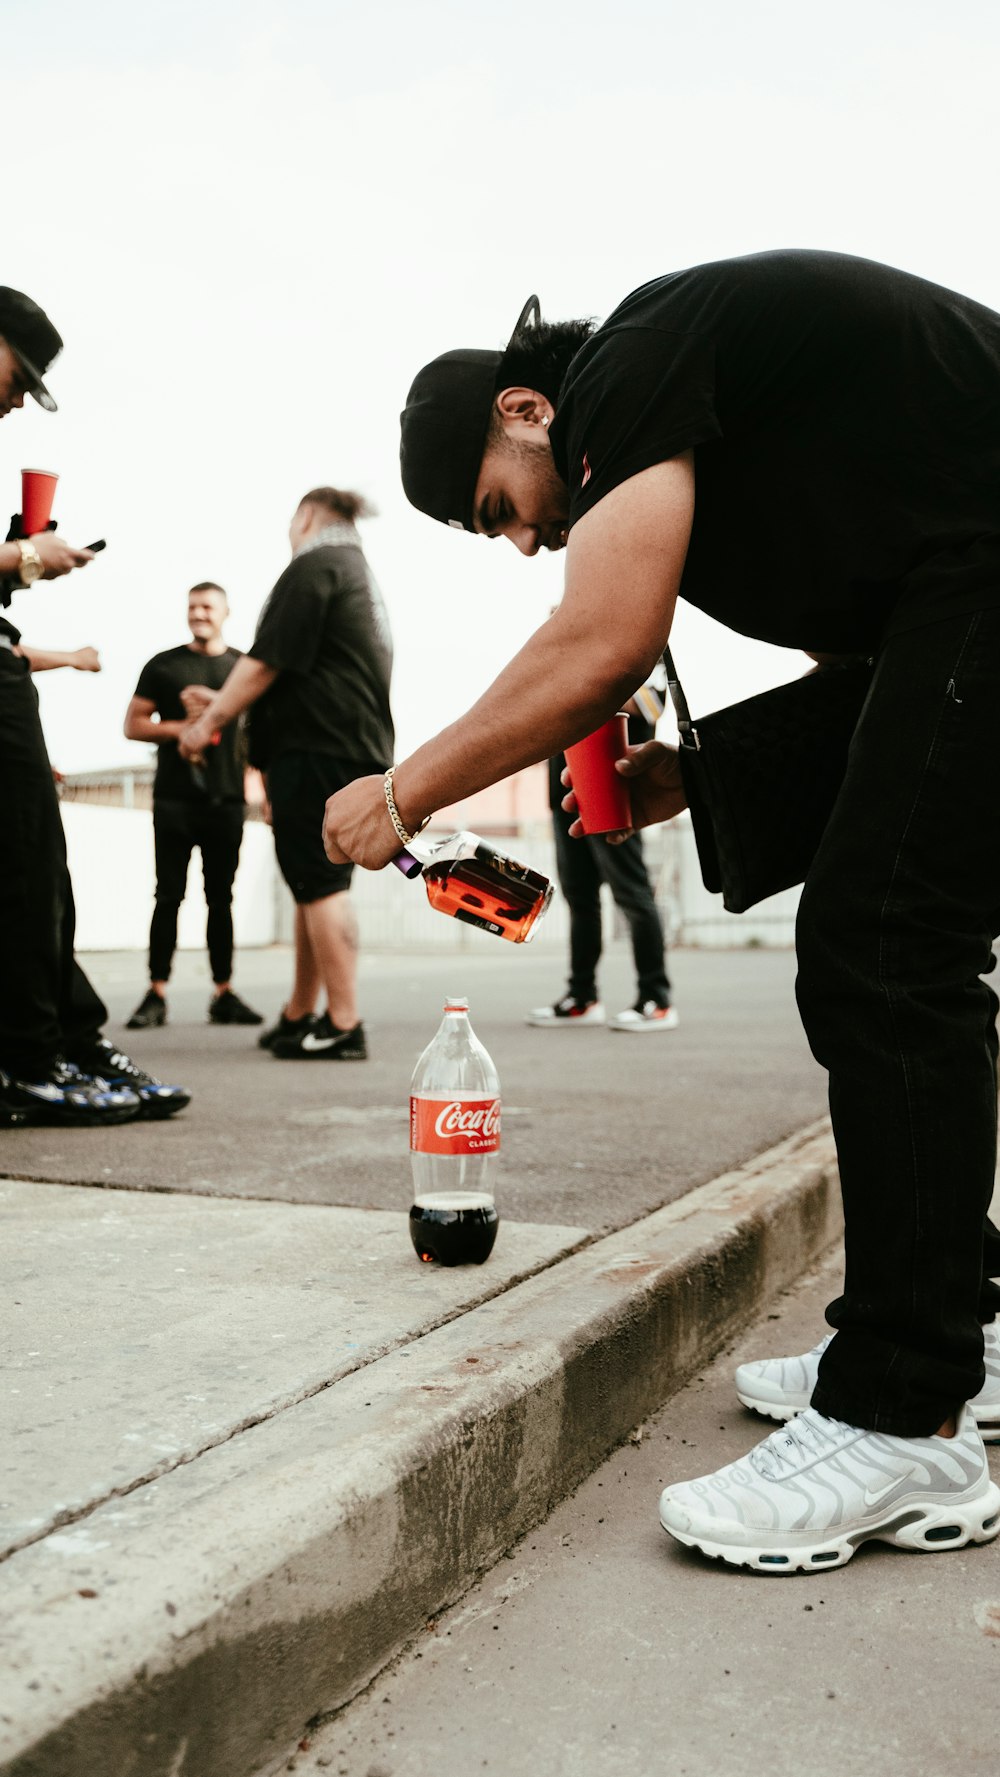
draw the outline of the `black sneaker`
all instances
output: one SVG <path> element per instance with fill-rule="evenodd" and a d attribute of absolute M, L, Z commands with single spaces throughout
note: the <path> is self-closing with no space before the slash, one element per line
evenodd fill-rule
<path fill-rule="evenodd" d="M 165 999 L 150 987 L 126 1024 L 125 1029 L 136 1030 L 163 1026 L 167 1020 L 167 1009 Z"/>
<path fill-rule="evenodd" d="M 263 1016 L 252 1009 L 230 989 L 226 989 L 223 993 L 216 995 L 209 1004 L 209 1022 L 221 1025 L 261 1025 L 264 1021 Z"/>
<path fill-rule="evenodd" d="M 310 1013 L 297 1020 L 289 1020 L 283 1010 L 277 1022 L 258 1037 L 258 1045 L 261 1049 L 272 1050 L 278 1037 L 284 1039 L 303 1033 L 317 1024 L 318 1020 L 316 1013 Z"/>
<path fill-rule="evenodd" d="M 15 1078 L 0 1069 L 0 1125 L 9 1126 L 40 1123 L 67 1127 L 93 1125 L 108 1126 L 138 1118 L 141 1107 L 138 1094 L 128 1086 L 114 1086 L 81 1071 L 79 1067 L 58 1057 L 50 1068 L 39 1077 L 27 1080 Z"/>
<path fill-rule="evenodd" d="M 363 1024 L 359 1023 L 350 1030 L 342 1030 L 332 1024 L 328 1013 L 323 1013 L 308 1029 L 286 1037 L 277 1036 L 270 1049 L 276 1058 L 289 1059 L 359 1060 L 368 1058 Z"/>
<path fill-rule="evenodd" d="M 100 1038 L 76 1056 L 76 1063 L 88 1074 L 111 1088 L 126 1088 L 138 1096 L 141 1116 L 148 1119 L 168 1117 L 185 1108 L 190 1102 L 191 1094 L 182 1086 L 165 1084 L 138 1066 L 128 1055 L 121 1051 L 107 1038 Z"/>

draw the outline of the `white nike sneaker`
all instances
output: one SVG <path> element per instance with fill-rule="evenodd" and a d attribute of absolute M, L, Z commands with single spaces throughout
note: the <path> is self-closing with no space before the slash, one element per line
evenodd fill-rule
<path fill-rule="evenodd" d="M 819 1361 L 834 1335 L 830 1333 L 808 1352 L 799 1356 L 756 1360 L 738 1366 L 734 1377 L 737 1396 L 743 1405 L 771 1419 L 785 1421 L 808 1406 L 817 1378 Z"/>
<path fill-rule="evenodd" d="M 614 1031 L 641 1032 L 668 1031 L 678 1028 L 679 1018 L 676 1007 L 659 1005 L 655 1000 L 639 1000 L 634 1007 L 619 1012 L 611 1021 L 609 1028 Z"/>
<path fill-rule="evenodd" d="M 962 1409 L 955 1437 L 899 1438 L 851 1426 L 807 1408 L 744 1457 L 709 1476 L 667 1487 L 660 1500 L 660 1523 L 678 1542 L 733 1565 L 775 1575 L 844 1565 L 864 1541 L 879 1540 L 913 1551 L 932 1552 L 988 1542 L 1000 1532 L 1000 1488 L 990 1480 L 984 1444 L 971 1411 Z"/>
<path fill-rule="evenodd" d="M 833 1337 L 832 1332 L 810 1351 L 797 1357 L 757 1360 L 738 1366 L 735 1375 L 736 1392 L 743 1405 L 771 1419 L 785 1421 L 808 1406 L 816 1381 L 820 1358 Z M 985 1443 L 1000 1442 L 1000 1324 L 993 1322 L 984 1326 L 986 1380 L 983 1389 L 969 1403 Z"/>

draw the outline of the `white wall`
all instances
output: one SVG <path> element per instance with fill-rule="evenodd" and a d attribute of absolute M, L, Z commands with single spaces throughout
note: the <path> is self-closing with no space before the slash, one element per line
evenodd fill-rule
<path fill-rule="evenodd" d="M 152 816 L 148 811 L 111 808 L 68 802 L 61 805 L 77 910 L 77 947 L 81 950 L 142 950 L 147 947 L 154 891 Z M 275 932 L 275 874 L 270 830 L 253 822 L 245 830 L 234 895 L 234 922 L 237 944 L 244 947 L 273 943 Z M 206 911 L 202 890 L 199 853 L 194 855 L 188 878 L 188 893 L 180 915 L 178 934 L 181 949 L 204 948 Z"/>
<path fill-rule="evenodd" d="M 149 812 L 67 802 L 62 807 L 77 906 L 77 945 L 82 950 L 142 950 L 147 946 L 154 887 L 152 820 Z M 702 885 L 693 834 L 686 816 L 645 836 L 647 862 L 671 941 L 706 947 L 740 947 L 749 944 L 791 945 L 799 890 L 790 890 L 742 916 L 731 916 Z M 472 951 L 495 947 L 494 937 L 431 912 L 422 886 L 390 868 L 378 873 L 355 872 L 353 891 L 365 947 L 370 950 Z M 276 869 L 270 830 L 258 822 L 246 824 L 234 899 L 236 942 L 242 949 L 291 940 L 293 905 Z M 187 950 L 204 947 L 206 915 L 198 854 L 194 855 L 179 924 L 179 945 Z M 547 823 L 510 845 L 510 850 L 547 876 L 555 875 L 554 849 Z M 565 949 L 568 939 L 567 909 L 558 892 L 534 942 L 539 947 Z M 606 892 L 604 915 L 608 942 L 624 937 L 622 922 Z"/>

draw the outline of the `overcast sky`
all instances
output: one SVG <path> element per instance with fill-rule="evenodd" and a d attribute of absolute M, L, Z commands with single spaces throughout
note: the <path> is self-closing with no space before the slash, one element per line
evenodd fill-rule
<path fill-rule="evenodd" d="M 259 607 L 287 558 L 287 522 L 302 492 L 321 481 L 359 488 L 380 508 L 364 539 L 394 622 L 399 756 L 462 711 L 543 618 L 560 591 L 559 559 L 523 562 L 510 546 L 452 534 L 408 508 L 397 481 L 398 413 L 416 368 L 448 346 L 502 344 L 527 294 L 537 289 L 547 315 L 606 314 L 634 285 L 677 266 L 790 244 L 838 249 L 900 265 L 1000 308 L 997 208 L 1000 11 L 993 0 L 847 0 L 823 7 L 804 0 L 615 0 L 615 4 L 456 0 L 170 1 L 3 0 L 5 252 L 0 278 L 40 300 L 67 341 L 49 380 L 61 412 L 12 414 L 0 430 L 1 510 L 16 509 L 22 465 L 58 469 L 60 531 L 76 543 L 107 536 L 107 553 L 83 573 L 20 595 L 11 612 L 29 640 L 56 646 L 98 645 L 106 666 L 101 679 L 61 672 L 40 680 L 51 756 L 66 771 L 144 758 L 121 734 L 121 717 L 144 659 L 185 639 L 185 590 L 210 577 L 230 590 L 232 642 L 247 645 Z M 794 675 L 801 658 L 740 641 L 689 611 L 678 618 L 674 646 L 697 711 Z"/>

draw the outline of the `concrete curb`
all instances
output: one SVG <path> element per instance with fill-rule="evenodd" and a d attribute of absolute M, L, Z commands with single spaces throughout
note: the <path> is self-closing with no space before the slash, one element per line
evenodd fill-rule
<path fill-rule="evenodd" d="M 837 1238 L 842 1225 L 833 1141 L 824 1122 L 636 1224 L 598 1242 L 387 1357 L 11 1558 L 2 1571 L 9 1645 L 0 1734 L 3 1777 L 246 1777 L 287 1751 L 311 1719 L 341 1707 L 438 1611 L 452 1601 L 747 1322 L 773 1294 L 792 1282 Z"/>

